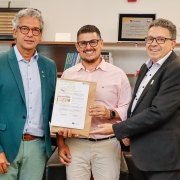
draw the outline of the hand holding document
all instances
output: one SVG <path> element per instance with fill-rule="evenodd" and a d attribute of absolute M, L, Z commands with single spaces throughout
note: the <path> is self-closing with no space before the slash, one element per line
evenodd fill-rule
<path fill-rule="evenodd" d="M 51 124 L 52 125 L 51 130 L 52 132 L 56 132 L 65 128 L 72 128 L 72 133 L 81 135 L 86 136 L 87 136 L 88 138 L 91 125 L 91 118 L 89 115 L 88 110 L 91 105 L 94 104 L 94 100 L 96 91 L 96 83 L 94 82 L 80 81 L 74 80 L 70 80 L 58 78 L 57 80 L 55 96 L 53 110 Z"/>

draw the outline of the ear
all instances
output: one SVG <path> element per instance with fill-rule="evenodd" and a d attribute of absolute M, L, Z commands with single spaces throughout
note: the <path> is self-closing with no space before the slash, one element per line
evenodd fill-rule
<path fill-rule="evenodd" d="M 103 47 L 103 43 L 104 43 L 102 38 L 100 41 L 101 49 Z"/>
<path fill-rule="evenodd" d="M 176 44 L 176 40 L 172 40 L 171 44 L 172 48 L 172 50 L 173 50 Z"/>
<path fill-rule="evenodd" d="M 76 43 L 75 42 L 75 46 L 78 52 L 79 52 L 79 48 L 80 48 L 78 44 Z"/>
<path fill-rule="evenodd" d="M 16 40 L 17 36 L 17 29 L 13 29 L 13 36 Z"/>

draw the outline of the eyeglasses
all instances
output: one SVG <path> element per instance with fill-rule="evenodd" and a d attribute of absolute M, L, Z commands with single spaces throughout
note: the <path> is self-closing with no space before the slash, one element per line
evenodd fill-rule
<path fill-rule="evenodd" d="M 146 43 L 149 44 L 153 43 L 154 40 L 156 40 L 156 43 L 159 44 L 164 44 L 166 40 L 172 40 L 170 41 L 174 40 L 172 38 L 158 37 L 154 38 L 152 37 L 149 37 L 145 38 Z"/>
<path fill-rule="evenodd" d="M 35 28 L 31 29 L 25 26 L 22 26 L 18 27 L 20 30 L 22 34 L 28 34 L 30 30 L 32 30 L 32 34 L 35 36 L 37 36 L 43 31 L 41 29 L 37 28 Z"/>
<path fill-rule="evenodd" d="M 92 47 L 96 47 L 97 46 L 99 41 L 101 40 L 99 39 L 93 39 L 89 41 L 79 41 L 78 43 L 79 47 L 84 48 L 86 48 L 88 43 L 90 43 L 88 44 Z"/>

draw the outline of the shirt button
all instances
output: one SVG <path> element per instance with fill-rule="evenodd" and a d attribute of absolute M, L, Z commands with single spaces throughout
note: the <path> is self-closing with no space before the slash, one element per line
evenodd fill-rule
<path fill-rule="evenodd" d="M 32 94 L 32 92 L 29 93 Z"/>
<path fill-rule="evenodd" d="M 32 79 L 30 78 L 29 78 L 30 80 Z"/>
<path fill-rule="evenodd" d="M 144 87 L 145 86 L 141 87 L 144 88 Z"/>
<path fill-rule="evenodd" d="M 32 109 L 32 107 L 29 108 Z"/>
<path fill-rule="evenodd" d="M 22 116 L 23 119 L 26 119 L 26 116 Z"/>

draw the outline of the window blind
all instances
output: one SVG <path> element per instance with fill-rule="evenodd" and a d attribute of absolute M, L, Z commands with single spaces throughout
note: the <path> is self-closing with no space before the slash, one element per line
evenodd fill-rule
<path fill-rule="evenodd" d="M 12 35 L 12 21 L 14 17 L 14 15 L 18 12 L 0 12 L 0 35 Z"/>

